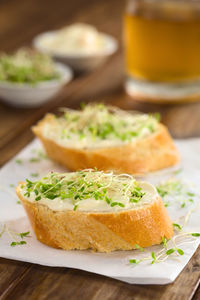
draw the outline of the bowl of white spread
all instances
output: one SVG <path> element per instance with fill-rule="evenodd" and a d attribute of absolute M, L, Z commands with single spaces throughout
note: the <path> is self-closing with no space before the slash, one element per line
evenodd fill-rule
<path fill-rule="evenodd" d="M 44 33 L 42 33 L 35 37 L 33 41 L 33 46 L 38 50 L 42 52 L 50 55 L 57 60 L 66 64 L 72 67 L 76 71 L 90 71 L 94 69 L 104 63 L 108 57 L 115 53 L 118 47 L 118 43 L 116 39 L 109 35 L 100 32 L 94 27 L 90 25 L 78 23 L 62 28 L 59 30 L 51 31 Z"/>

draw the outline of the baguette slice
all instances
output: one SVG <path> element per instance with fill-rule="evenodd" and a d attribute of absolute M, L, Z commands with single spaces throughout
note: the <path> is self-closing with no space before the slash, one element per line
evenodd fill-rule
<path fill-rule="evenodd" d="M 66 145 L 58 142 L 56 136 L 55 139 L 50 138 L 44 134 L 46 126 L 54 126 L 56 121 L 55 116 L 51 114 L 47 114 L 37 125 L 32 128 L 33 132 L 41 141 L 49 157 L 72 171 L 96 167 L 99 170 L 112 170 L 118 173 L 140 174 L 144 174 L 148 172 L 158 170 L 175 165 L 179 162 L 179 155 L 167 128 L 158 122 L 156 131 L 146 136 L 127 143 L 121 142 L 119 144 L 112 146 L 112 142 L 109 147 L 85 147 L 74 147 L 72 142 Z"/>
<path fill-rule="evenodd" d="M 53 200 L 37 201 L 30 201 L 24 194 L 24 189 L 25 183 L 21 183 L 17 188 L 17 194 L 23 205 L 29 218 L 30 222 L 38 240 L 46 245 L 57 248 L 61 248 L 67 250 L 77 249 L 81 250 L 86 249 L 90 249 L 101 252 L 108 252 L 116 250 L 130 250 L 136 248 L 136 244 L 142 247 L 147 247 L 162 243 L 162 237 L 170 238 L 173 234 L 172 223 L 165 207 L 157 192 L 151 192 L 148 197 L 152 197 L 149 202 L 129 208 L 115 207 L 111 208 L 108 204 L 108 210 L 103 211 L 91 209 L 89 210 L 81 209 L 82 202 L 84 205 L 84 200 L 80 201 L 80 210 L 54 208 L 51 207 Z M 96 203 L 98 200 L 90 200 Z M 154 188 L 150 184 L 150 189 Z"/>

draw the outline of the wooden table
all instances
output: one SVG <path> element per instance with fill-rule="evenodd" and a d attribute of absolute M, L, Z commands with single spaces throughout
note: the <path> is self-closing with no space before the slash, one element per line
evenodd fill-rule
<path fill-rule="evenodd" d="M 200 247 L 173 285 L 163 286 L 147 286 L 131 285 L 115 280 L 83 271 L 65 268 L 52 268 L 4 259 L 0 259 L 0 299 L 80 299 L 84 300 L 131 299 L 168 299 L 173 300 L 200 299 Z M 76 77 L 56 98 L 43 107 L 36 109 L 18 109 L 10 108 L 0 103 L 0 164 L 1 166 L 34 138 L 29 128 L 48 111 L 56 111 L 56 108 L 62 105 L 77 107 L 81 101 L 105 101 L 119 106 L 126 109 L 134 109 L 149 112 L 159 111 L 162 115 L 162 120 L 169 128 L 173 136 L 177 138 L 186 138 L 194 136 L 200 136 L 200 103 L 171 106 L 148 105 L 135 102 L 124 93 L 123 86 L 124 73 L 123 68 L 123 53 L 121 45 L 119 51 L 103 66 L 91 74 Z M 120 0 L 75 0 L 71 1 L 61 0 L 0 0 L 0 44 L 1 50 L 10 51 L 22 46 L 30 44 L 33 37 L 40 32 L 53 29 L 74 22 L 86 22 L 96 25 L 99 29 L 115 36 L 121 42 L 122 13 L 124 8 L 124 3 Z"/>

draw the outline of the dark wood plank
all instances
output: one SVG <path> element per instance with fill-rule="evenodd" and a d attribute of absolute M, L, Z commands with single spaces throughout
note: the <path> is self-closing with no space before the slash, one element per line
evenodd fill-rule
<path fill-rule="evenodd" d="M 25 0 L 10 0 L 1 2 L 1 25 L 0 30 L 1 50 L 7 50 L 11 51 L 16 48 L 31 42 L 31 41 L 34 36 L 42 31 L 51 30 L 63 26 L 72 22 L 85 22 L 92 23 L 102 29 L 106 29 L 107 32 L 114 34 L 112 29 L 119 35 L 116 29 L 121 29 L 121 14 L 123 10 L 124 1 L 117 1 L 114 6 L 113 3 L 108 1 L 102 0 L 100 5 L 99 0 L 93 0 L 92 2 L 83 0 L 70 1 L 60 0 L 55 1 Z M 115 27 L 110 27 L 110 31 L 107 25 L 111 24 L 115 22 Z M 110 12 L 112 9 L 112 18 L 110 18 Z M 115 16 L 118 18 L 119 22 L 116 22 Z M 8 22 L 8 16 L 10 21 L 12 22 Z"/>
<path fill-rule="evenodd" d="M 200 285 L 195 293 L 193 298 L 191 299 L 194 300 L 199 300 L 200 298 Z M 200 281 L 200 280 L 199 279 L 199 281 Z"/>
<path fill-rule="evenodd" d="M 132 285 L 101 276 L 78 270 L 74 270 L 65 268 L 52 268 L 35 265 L 26 272 L 26 276 L 24 276 L 16 286 L 11 286 L 2 299 L 39 299 L 42 294 L 42 299 L 59 299 L 88 300 L 86 299 L 95 300 L 115 300 L 132 299 L 143 300 L 148 299 L 161 300 L 190 300 L 195 292 L 199 282 L 200 257 L 197 252 L 186 267 L 184 271 L 180 274 L 175 283 L 166 286 L 138 285 Z"/>
<path fill-rule="evenodd" d="M 28 264 L 10 260 L 8 260 L 0 258 L 0 296 L 6 293 L 10 289 L 11 285 L 12 287 L 19 282 L 20 278 L 22 278 L 30 267 Z"/>

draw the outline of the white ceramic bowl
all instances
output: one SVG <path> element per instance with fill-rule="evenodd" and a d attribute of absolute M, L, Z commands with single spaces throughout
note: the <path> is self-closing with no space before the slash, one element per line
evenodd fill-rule
<path fill-rule="evenodd" d="M 8 82 L 0 82 L 0 98 L 3 102 L 12 106 L 19 107 L 27 108 L 36 107 L 40 106 L 48 101 L 56 95 L 65 84 L 69 82 L 72 78 L 72 72 L 70 68 L 65 65 L 59 63 L 55 63 L 56 70 L 60 73 L 61 77 L 59 79 L 42 82 L 35 84 L 37 85 L 25 84 L 20 84 Z"/>
<path fill-rule="evenodd" d="M 88 54 L 82 53 L 66 54 L 56 53 L 56 51 L 51 50 L 43 45 L 43 40 L 47 38 L 49 39 L 53 38 L 57 31 L 51 31 L 44 33 L 40 34 L 33 39 L 33 44 L 34 48 L 41 52 L 45 53 L 52 56 L 55 59 L 72 67 L 75 71 L 81 72 L 85 72 L 91 71 L 97 67 L 101 65 L 106 61 L 108 57 L 115 53 L 118 48 L 118 43 L 116 39 L 109 35 L 101 33 L 105 41 L 105 47 L 103 48 L 99 51 L 95 53 Z"/>

